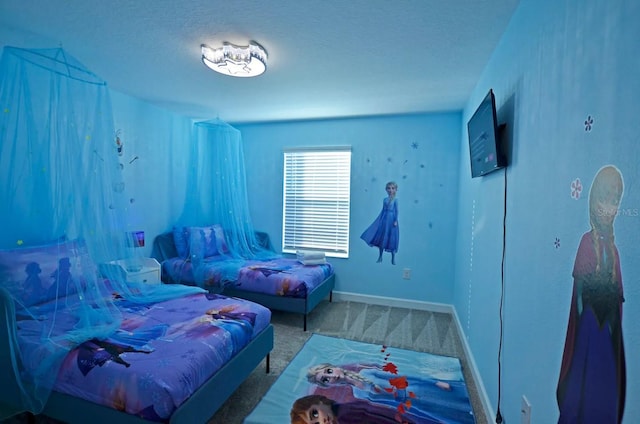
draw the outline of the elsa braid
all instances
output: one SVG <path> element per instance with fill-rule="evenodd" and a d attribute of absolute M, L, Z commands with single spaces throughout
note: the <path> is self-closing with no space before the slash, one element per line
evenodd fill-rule
<path fill-rule="evenodd" d="M 596 258 L 596 274 L 599 274 L 603 271 L 611 271 L 612 281 L 616 281 L 617 275 L 617 258 L 614 252 L 614 235 L 609 236 L 607 242 L 603 244 L 601 249 L 601 245 L 604 240 L 601 239 L 598 229 L 593 226 L 592 235 L 592 241 L 593 241 Z M 602 250 L 606 250 L 607 255 L 610 259 L 609 265 L 606 269 L 602 269 Z"/>

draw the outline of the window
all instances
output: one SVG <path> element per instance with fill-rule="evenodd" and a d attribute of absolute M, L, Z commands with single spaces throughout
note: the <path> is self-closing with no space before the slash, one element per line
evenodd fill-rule
<path fill-rule="evenodd" d="M 347 258 L 349 245 L 350 180 L 351 158 L 351 147 L 330 147 L 332 148 L 300 149 L 286 149 L 284 156 L 283 252 L 294 253 L 298 250 L 324 251 L 327 256 Z"/>

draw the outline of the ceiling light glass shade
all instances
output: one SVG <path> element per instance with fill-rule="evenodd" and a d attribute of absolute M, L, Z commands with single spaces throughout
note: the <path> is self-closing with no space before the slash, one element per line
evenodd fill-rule
<path fill-rule="evenodd" d="M 228 42 L 224 42 L 222 47 L 214 49 L 204 44 L 201 46 L 203 63 L 208 67 L 213 70 L 220 73 L 236 77 L 252 77 L 260 75 L 265 72 L 266 66 L 267 54 L 263 47 L 256 43 L 251 41 L 248 46 L 237 46 Z"/>

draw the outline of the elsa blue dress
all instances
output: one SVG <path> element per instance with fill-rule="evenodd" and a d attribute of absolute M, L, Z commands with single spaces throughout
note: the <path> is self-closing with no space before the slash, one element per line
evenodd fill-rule
<path fill-rule="evenodd" d="M 397 253 L 399 244 L 399 226 L 393 224 L 398 222 L 398 203 L 396 198 L 391 199 L 388 197 L 383 200 L 383 206 L 381 211 L 372 224 L 362 233 L 361 238 L 370 246 L 375 246 L 387 252 Z"/>

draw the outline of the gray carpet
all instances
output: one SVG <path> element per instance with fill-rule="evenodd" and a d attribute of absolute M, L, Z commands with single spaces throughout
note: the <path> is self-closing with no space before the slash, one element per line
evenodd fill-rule
<path fill-rule="evenodd" d="M 374 305 L 352 302 L 332 302 L 324 301 L 308 317 L 308 332 L 302 332 L 302 315 L 274 311 L 272 318 L 275 330 L 274 348 L 271 354 L 271 373 L 265 374 L 265 361 L 258 367 L 208 422 L 208 424 L 240 424 L 253 409 L 311 335 L 315 333 L 412 350 L 460 358 L 477 424 L 488 424 L 486 419 L 473 377 L 470 371 L 453 317 L 449 314 L 429 311 Z"/>

